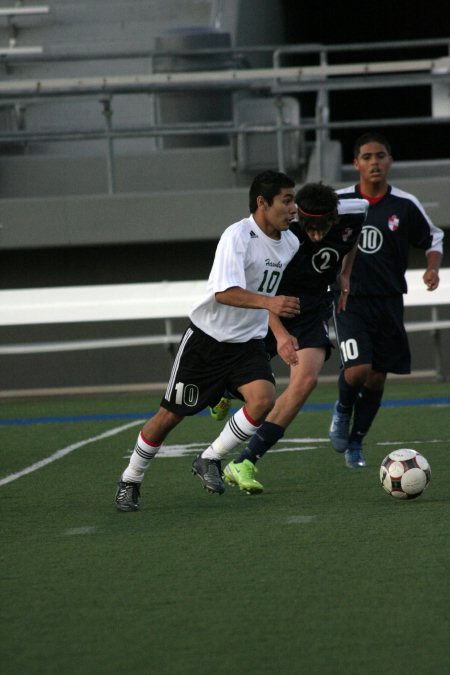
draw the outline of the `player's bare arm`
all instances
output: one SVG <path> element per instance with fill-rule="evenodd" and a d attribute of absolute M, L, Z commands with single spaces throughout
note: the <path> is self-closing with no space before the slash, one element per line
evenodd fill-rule
<path fill-rule="evenodd" d="M 265 307 L 277 316 L 285 318 L 292 318 L 299 314 L 300 314 L 300 303 L 299 298 L 290 296 L 280 295 L 271 297 L 265 296 L 266 303 Z"/>
<path fill-rule="evenodd" d="M 298 362 L 298 358 L 297 351 L 299 347 L 296 337 L 290 334 L 283 325 L 278 316 L 277 316 L 270 312 L 269 315 L 269 325 L 277 341 L 277 352 L 281 359 L 288 365 L 295 366 Z"/>
<path fill-rule="evenodd" d="M 352 249 L 344 256 L 339 277 L 339 283 L 341 292 L 337 308 L 337 313 L 345 311 L 350 290 L 350 281 L 353 264 L 358 248 L 359 237 Z"/>
<path fill-rule="evenodd" d="M 441 253 L 437 251 L 429 251 L 427 255 L 427 268 L 423 276 L 423 280 L 426 286 L 427 286 L 427 290 L 432 291 L 437 289 L 439 285 L 439 270 L 442 257 Z"/>
<path fill-rule="evenodd" d="M 237 287 L 231 287 L 224 291 L 218 292 L 215 295 L 216 301 L 225 304 L 240 307 L 254 309 L 265 309 L 269 310 L 278 316 L 286 318 L 291 318 L 300 313 L 300 303 L 298 298 L 284 295 L 276 296 L 269 296 L 256 293 L 236 286 Z"/>

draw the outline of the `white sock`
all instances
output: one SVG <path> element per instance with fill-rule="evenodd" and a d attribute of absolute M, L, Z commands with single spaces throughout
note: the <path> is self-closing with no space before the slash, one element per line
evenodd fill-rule
<path fill-rule="evenodd" d="M 141 483 L 144 477 L 144 473 L 148 468 L 152 460 L 160 449 L 161 444 L 153 444 L 146 441 L 140 432 L 128 466 L 122 474 L 122 480 L 126 482 L 132 482 Z"/>
<path fill-rule="evenodd" d="M 255 425 L 254 421 L 250 418 L 244 407 L 243 407 L 233 415 L 227 422 L 219 437 L 200 455 L 204 458 L 220 460 L 228 453 L 241 443 L 246 442 L 256 431 L 259 428 L 260 424 Z"/>

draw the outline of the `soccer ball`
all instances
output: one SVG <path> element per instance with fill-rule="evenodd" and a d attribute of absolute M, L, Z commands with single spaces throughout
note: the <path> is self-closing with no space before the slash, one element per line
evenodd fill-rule
<path fill-rule="evenodd" d="M 430 482 L 431 476 L 431 470 L 428 461 L 419 453 L 412 449 L 400 449 L 391 452 L 385 457 L 380 466 L 380 481 L 382 486 L 387 493 L 394 497 L 402 499 L 414 499 L 421 495 Z"/>

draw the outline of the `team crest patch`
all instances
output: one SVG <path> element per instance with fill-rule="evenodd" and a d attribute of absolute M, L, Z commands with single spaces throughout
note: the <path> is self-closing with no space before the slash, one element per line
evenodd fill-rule
<path fill-rule="evenodd" d="M 397 216 L 393 215 L 388 219 L 388 226 L 390 230 L 394 232 L 398 229 L 399 225 L 399 220 Z"/>

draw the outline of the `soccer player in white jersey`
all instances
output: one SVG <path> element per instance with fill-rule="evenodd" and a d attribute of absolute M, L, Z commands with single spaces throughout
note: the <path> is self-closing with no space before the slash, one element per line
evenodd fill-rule
<path fill-rule="evenodd" d="M 411 360 L 408 340 L 403 319 L 403 294 L 407 292 L 405 276 L 408 262 L 408 250 L 410 246 L 424 250 L 427 265 L 422 280 L 429 291 L 435 291 L 439 284 L 439 272 L 443 248 L 443 231 L 434 225 L 416 197 L 388 184 L 388 174 L 393 161 L 388 140 L 378 133 L 369 132 L 359 137 L 354 144 L 354 167 L 359 173 L 359 184 L 337 191 L 340 199 L 365 198 L 369 203 L 367 219 L 362 232 L 352 271 L 346 311 L 335 316 L 337 339 L 340 349 L 342 368 L 339 378 L 339 397 L 334 408 L 329 435 L 336 452 L 344 452 L 347 468 L 358 468 L 366 465 L 362 452 L 362 443 L 379 409 L 388 372 L 402 374 L 409 374 Z"/>
<path fill-rule="evenodd" d="M 245 403 L 228 421 L 218 437 L 192 464 L 192 470 L 209 492 L 222 494 L 224 490 L 220 461 L 228 452 L 253 435 L 275 403 L 275 382 L 263 342 L 268 330 L 269 313 L 282 317 L 295 317 L 299 312 L 299 298 L 276 294 L 284 270 L 299 248 L 299 240 L 288 228 L 297 211 L 294 199 L 294 182 L 283 173 L 268 171 L 255 177 L 249 191 L 250 216 L 226 228 L 218 244 L 205 295 L 190 311 L 191 323 L 182 337 L 175 359 L 169 382 L 158 412 L 146 422 L 140 432 L 128 465 L 119 480 L 115 501 L 117 509 L 124 511 L 138 511 L 140 487 L 146 471 L 170 431 L 188 415 L 193 415 L 218 401 L 225 389 Z"/>

